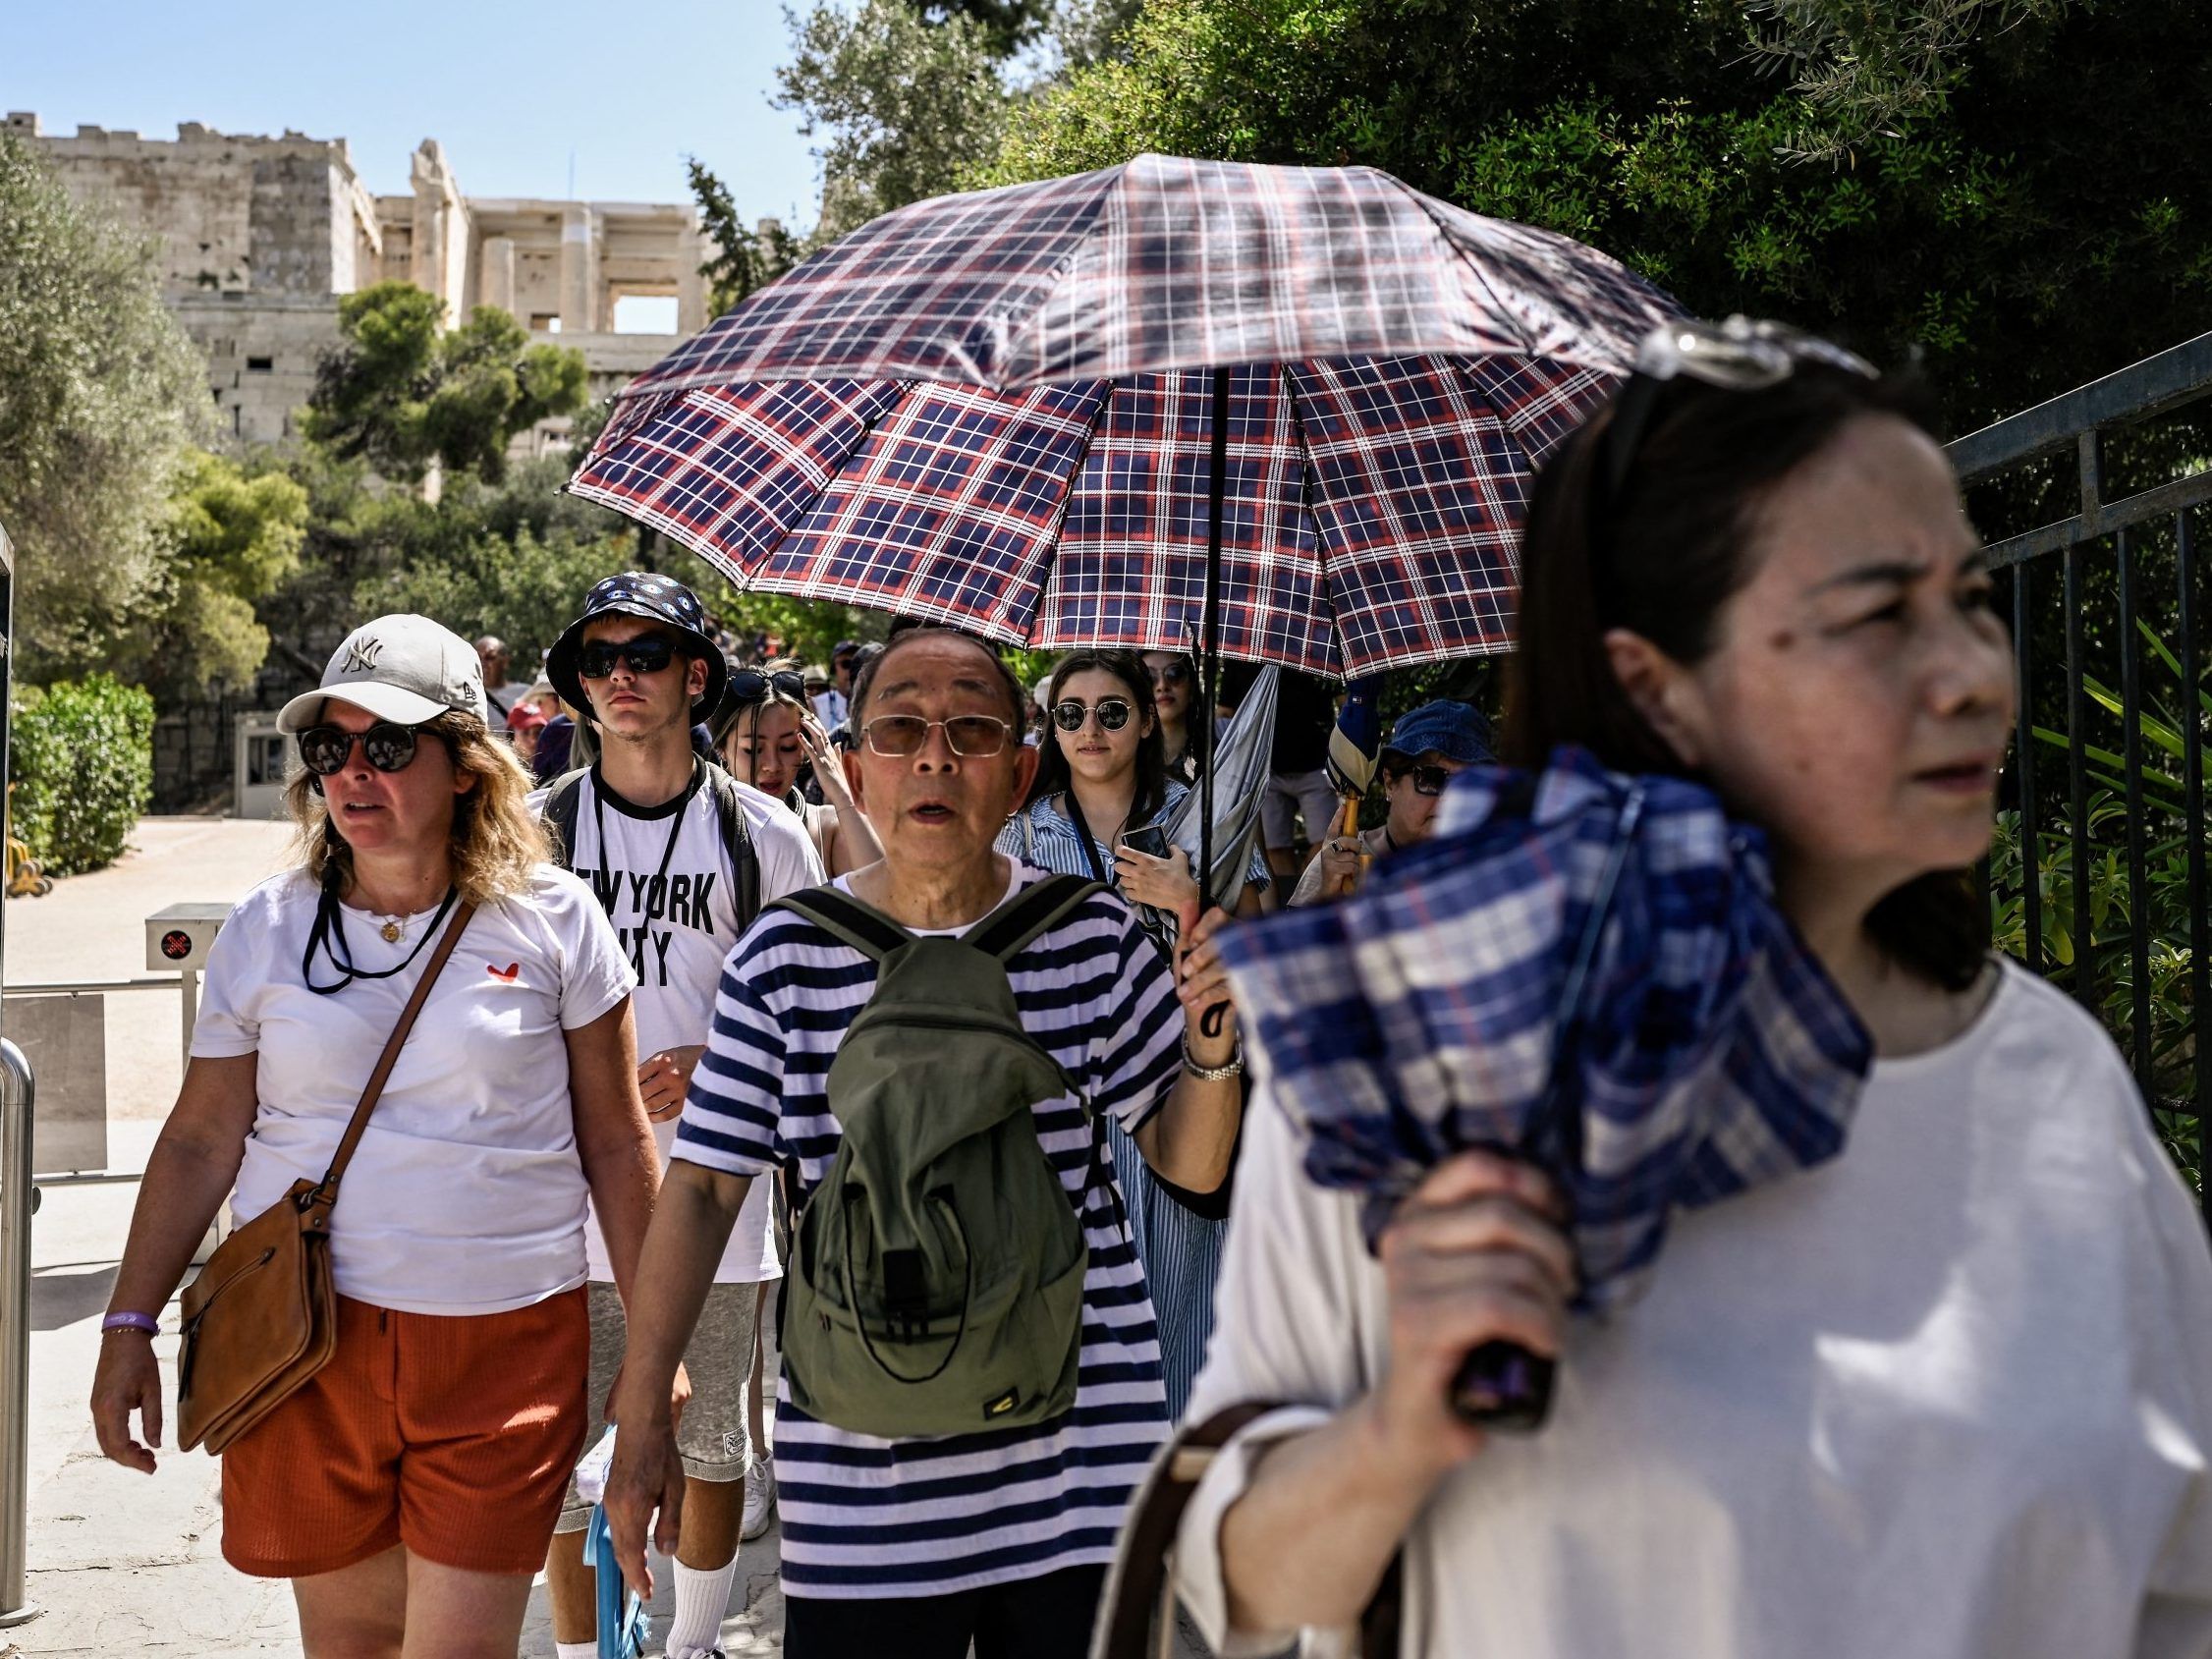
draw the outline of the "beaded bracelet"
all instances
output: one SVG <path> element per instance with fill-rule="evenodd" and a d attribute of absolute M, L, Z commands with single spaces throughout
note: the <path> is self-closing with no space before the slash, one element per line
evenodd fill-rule
<path fill-rule="evenodd" d="M 139 1332 L 151 1336 L 159 1333 L 158 1319 L 153 1315 L 134 1310 L 108 1313 L 102 1320 L 101 1335 L 127 1330 Z"/>

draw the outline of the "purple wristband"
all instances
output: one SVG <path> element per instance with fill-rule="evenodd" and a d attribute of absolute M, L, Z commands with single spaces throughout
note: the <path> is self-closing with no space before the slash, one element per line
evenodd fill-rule
<path fill-rule="evenodd" d="M 153 1315 L 141 1312 L 124 1311 L 108 1313 L 102 1320 L 101 1331 L 103 1335 L 116 1331 L 127 1330 L 141 1332 L 150 1336 L 158 1333 L 159 1327 L 157 1318 Z"/>

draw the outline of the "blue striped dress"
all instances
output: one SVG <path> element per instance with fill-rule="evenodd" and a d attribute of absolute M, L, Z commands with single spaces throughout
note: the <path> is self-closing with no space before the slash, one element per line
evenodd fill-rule
<path fill-rule="evenodd" d="M 1161 1190 L 1135 1142 L 1126 1134 L 1110 1128 L 1108 1141 L 1154 1305 L 1170 1419 L 1181 1421 L 1214 1324 L 1214 1295 L 1223 1255 L 1227 1223 L 1197 1215 Z M 1073 822 L 1047 798 L 1034 802 L 1010 822 L 997 841 L 999 852 L 1050 872 L 1089 877 L 1094 874 Z M 1189 793 L 1184 785 L 1170 782 L 1166 801 L 1149 821 L 1162 823 Z M 1103 866 L 1111 876 L 1114 869 L 1112 851 L 1093 838 Z M 1264 856 L 1254 853 L 1251 880 L 1266 880 Z"/>
<path fill-rule="evenodd" d="M 1156 1327 L 1142 1273 L 1107 1182 L 1090 1180 L 1095 1142 L 1079 1101 L 1070 1095 L 1035 1107 L 1038 1140 L 1073 1200 L 1088 1192 L 1083 1218 L 1087 1246 L 1078 1396 L 1068 1414 L 1043 1424 L 925 1439 L 877 1439 L 807 1417 L 781 1386 L 773 1436 L 782 1521 L 782 1584 L 792 1597 L 861 1599 L 945 1595 L 1108 1562 L 1133 1490 L 1167 1432 Z M 673 1156 L 746 1177 L 789 1166 L 806 1191 L 828 1175 L 841 1135 L 826 1097 L 826 1075 L 847 1026 L 875 989 L 876 964 L 796 914 L 770 910 L 742 938 L 723 968 L 708 1046 L 693 1075 Z M 1095 894 L 1011 959 L 1008 975 L 1026 1029 L 1072 1074 L 1097 1110 L 1134 1131 L 1167 1098 L 1180 1072 L 1181 1012 L 1165 963 L 1123 900 Z M 1039 877 L 1017 870 L 1015 890 Z"/>

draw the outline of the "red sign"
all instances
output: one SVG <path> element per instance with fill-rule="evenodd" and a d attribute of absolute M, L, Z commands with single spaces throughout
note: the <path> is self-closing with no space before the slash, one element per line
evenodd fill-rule
<path fill-rule="evenodd" d="M 190 934 L 183 930 L 170 930 L 162 936 L 159 947 L 164 958 L 173 961 L 181 961 L 192 955 L 193 941 Z"/>

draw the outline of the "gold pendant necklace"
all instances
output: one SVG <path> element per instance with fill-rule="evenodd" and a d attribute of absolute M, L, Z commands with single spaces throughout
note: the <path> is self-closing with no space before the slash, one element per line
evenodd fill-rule
<path fill-rule="evenodd" d="M 385 920 L 380 929 L 381 936 L 388 943 L 397 943 L 402 936 L 403 929 L 400 918 L 393 918 Z"/>

